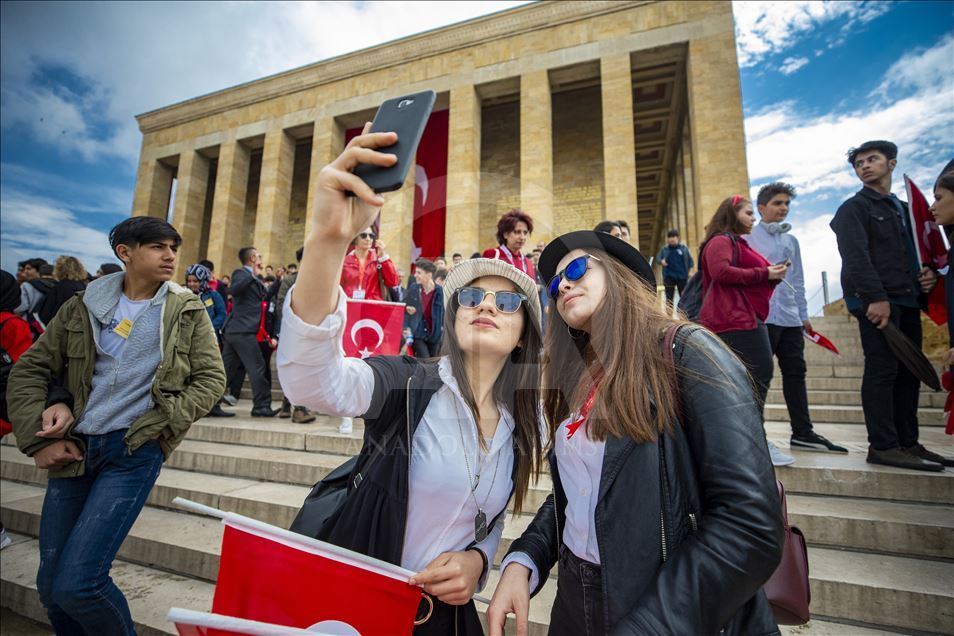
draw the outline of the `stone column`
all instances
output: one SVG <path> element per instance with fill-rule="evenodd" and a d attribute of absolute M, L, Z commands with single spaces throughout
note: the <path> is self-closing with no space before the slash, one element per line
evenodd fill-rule
<path fill-rule="evenodd" d="M 180 154 L 175 201 L 173 205 L 173 225 L 182 237 L 183 241 L 179 249 L 175 280 L 180 283 L 185 269 L 199 260 L 199 248 L 208 184 L 210 163 L 208 158 L 196 151 L 192 150 Z"/>
<path fill-rule="evenodd" d="M 231 138 L 220 146 L 218 165 L 209 235 L 208 258 L 215 265 L 217 278 L 230 273 L 238 266 L 238 250 L 242 247 L 241 242 L 249 174 L 250 151 L 243 143 Z"/>
<path fill-rule="evenodd" d="M 480 98 L 472 84 L 451 88 L 449 102 L 447 191 L 445 233 L 445 254 L 449 260 L 451 254 L 458 252 L 469 255 L 483 249 L 479 233 L 480 197 L 481 121 L 481 105 Z"/>
<path fill-rule="evenodd" d="M 332 116 L 324 116 L 315 121 L 312 147 L 306 208 L 305 231 L 305 236 L 300 238 L 302 242 L 310 234 L 314 220 L 314 201 L 315 189 L 319 172 L 322 168 L 330 163 L 340 154 L 344 147 L 344 129 Z"/>
<path fill-rule="evenodd" d="M 684 194 L 686 202 L 687 216 L 687 243 L 695 256 L 698 252 L 697 248 L 705 234 L 703 228 L 707 219 L 695 206 L 692 146 L 689 121 L 684 126 L 682 140 L 682 165 L 684 188 Z"/>
<path fill-rule="evenodd" d="M 151 216 L 163 219 L 167 218 L 175 169 L 159 160 L 149 159 L 140 162 L 135 187 L 132 216 Z"/>
<path fill-rule="evenodd" d="M 387 252 L 397 267 L 405 269 L 405 275 L 409 273 L 414 215 L 415 191 L 415 171 L 413 163 L 409 169 L 405 182 L 400 190 L 385 194 L 385 204 L 381 211 L 380 237 L 385 243 Z"/>
<path fill-rule="evenodd" d="M 725 197 L 738 193 L 748 194 L 749 181 L 747 170 L 740 83 L 731 11 L 714 19 L 725 20 L 725 26 L 714 35 L 691 40 L 688 49 L 687 72 L 694 197 L 697 227 L 700 231 Z"/>
<path fill-rule="evenodd" d="M 634 245 L 639 245 L 639 230 L 637 214 L 633 95 L 630 56 L 628 52 L 601 58 L 600 62 L 601 82 L 604 175 L 604 209 L 606 218 L 626 220 L 630 224 L 631 240 Z"/>
<path fill-rule="evenodd" d="M 260 192 L 259 196 L 254 236 L 255 245 L 262 256 L 263 265 L 272 265 L 276 268 L 282 264 L 293 260 L 295 251 L 300 245 L 299 240 L 289 240 L 287 233 L 295 149 L 294 139 L 281 129 L 277 128 L 266 133 L 263 152 Z"/>
<path fill-rule="evenodd" d="M 528 245 L 535 245 L 539 240 L 550 241 L 556 234 L 553 210 L 553 162 L 552 105 L 548 72 L 544 69 L 523 74 L 520 79 L 520 160 L 521 208 L 534 219 L 535 230 Z"/>

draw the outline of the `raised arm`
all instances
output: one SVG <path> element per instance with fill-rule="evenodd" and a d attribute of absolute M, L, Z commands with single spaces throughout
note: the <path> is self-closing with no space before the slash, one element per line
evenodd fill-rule
<path fill-rule="evenodd" d="M 294 287 L 289 290 L 283 313 L 277 363 L 282 386 L 292 403 L 310 407 L 325 413 L 349 416 L 363 415 L 371 404 L 375 382 L 373 371 L 364 361 L 344 357 L 340 344 L 342 330 L 346 321 L 346 300 L 338 285 L 347 246 L 362 229 L 369 226 L 380 211 L 383 199 L 351 171 L 361 163 L 390 167 L 397 160 L 394 155 L 377 152 L 376 148 L 392 145 L 396 139 L 395 133 L 368 133 L 368 123 L 363 134 L 352 140 L 340 155 L 320 172 L 316 186 L 313 230 L 306 239 L 304 253 Z"/>
<path fill-rule="evenodd" d="M 369 133 L 370 124 L 366 124 L 362 135 L 352 139 L 342 154 L 320 171 L 316 185 L 315 208 L 311 211 L 315 220 L 312 231 L 307 238 L 291 304 L 295 314 L 308 324 L 317 325 L 337 306 L 340 276 L 345 253 L 350 241 L 364 228 L 370 226 L 385 200 L 351 171 L 360 164 L 392 166 L 397 160 L 395 155 L 378 152 L 376 148 L 393 145 L 397 138 L 396 133 Z M 356 196 L 347 196 L 349 191 Z"/>

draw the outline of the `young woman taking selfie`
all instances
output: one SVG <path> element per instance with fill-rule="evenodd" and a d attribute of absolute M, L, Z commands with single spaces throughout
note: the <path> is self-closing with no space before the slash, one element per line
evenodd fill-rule
<path fill-rule="evenodd" d="M 726 634 L 765 635 L 779 632 L 761 587 L 781 558 L 783 535 L 778 496 L 759 411 L 743 365 L 711 332 L 672 320 L 658 305 L 652 268 L 635 248 L 610 234 L 582 231 L 561 236 L 548 245 L 539 262 L 556 310 L 546 334 L 544 364 L 545 414 L 550 433 L 548 453 L 554 491 L 508 554 L 488 615 L 491 636 L 501 634 L 507 613 L 515 613 L 518 629 L 527 625 L 530 596 L 541 589 L 555 564 L 560 563 L 549 633 L 579 636 L 601 634 Z"/>
<path fill-rule="evenodd" d="M 314 230 L 307 240 L 297 280 L 286 301 L 278 362 L 282 386 L 291 401 L 325 413 L 364 418 L 366 443 L 361 453 L 379 452 L 378 458 L 335 517 L 324 524 L 318 538 L 418 572 L 409 582 L 421 586 L 435 605 L 429 619 L 415 629 L 415 634 L 482 634 L 472 595 L 484 584 L 502 535 L 506 505 L 513 494 L 515 509 L 521 508 L 532 472 L 538 471 L 542 456 L 539 434 L 539 398 L 540 308 L 534 280 L 506 263 L 478 258 L 458 265 L 445 281 L 444 355 L 436 362 L 423 362 L 409 357 L 387 356 L 364 359 L 344 358 L 339 345 L 346 316 L 345 296 L 338 284 L 346 247 L 377 215 L 384 201 L 351 171 L 360 164 L 391 166 L 397 158 L 375 150 L 395 143 L 395 133 L 369 133 L 368 126 L 333 163 L 318 175 Z"/>

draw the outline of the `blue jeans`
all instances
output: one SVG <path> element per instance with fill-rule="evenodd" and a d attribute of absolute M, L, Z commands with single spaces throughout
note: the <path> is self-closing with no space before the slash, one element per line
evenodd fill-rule
<path fill-rule="evenodd" d="M 39 537 L 41 559 L 37 579 L 39 596 L 57 636 L 112 635 L 135 635 L 134 627 L 126 600 L 109 575 L 112 563 L 121 545 L 139 514 L 160 472 L 163 455 L 158 441 L 151 440 L 129 455 L 124 441 L 125 429 L 102 435 L 86 436 L 85 474 L 80 477 L 49 479 L 43 506 Z"/>

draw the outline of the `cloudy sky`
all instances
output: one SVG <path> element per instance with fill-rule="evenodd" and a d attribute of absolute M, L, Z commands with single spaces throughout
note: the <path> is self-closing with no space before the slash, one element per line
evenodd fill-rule
<path fill-rule="evenodd" d="M 19 3 L 6 1 L 0 5 L 0 263 L 11 272 L 19 259 L 37 255 L 50 259 L 61 253 L 78 254 L 91 270 L 111 258 L 104 232 L 130 212 L 140 140 L 135 114 L 347 52 L 521 4 L 512 2 L 252 3 Z M 901 173 L 908 172 L 926 191 L 954 151 L 954 4 L 946 2 L 798 2 L 734 2 L 751 184 L 754 190 L 770 180 L 782 179 L 798 185 L 799 193 L 791 219 L 803 244 L 812 310 L 820 307 L 820 271 L 830 271 L 833 297 L 839 296 L 837 249 L 827 223 L 840 202 L 858 188 L 843 156 L 847 148 L 869 138 L 890 138 L 901 146 L 896 189 L 902 196 Z"/>

